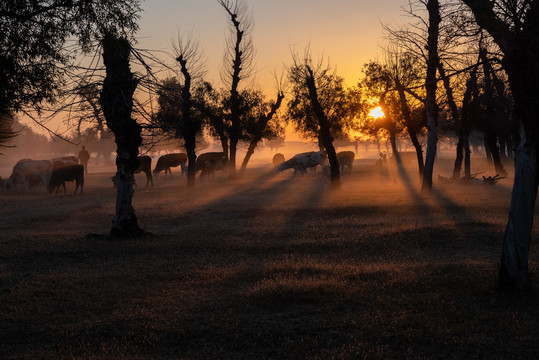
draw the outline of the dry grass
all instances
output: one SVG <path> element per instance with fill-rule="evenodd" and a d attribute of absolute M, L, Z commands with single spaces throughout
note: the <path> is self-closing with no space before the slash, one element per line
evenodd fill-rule
<path fill-rule="evenodd" d="M 315 177 L 291 179 L 287 176 L 275 176 L 266 168 L 252 169 L 245 181 L 210 181 L 188 190 L 183 180 L 159 181 L 151 192 L 137 191 L 134 199 L 140 224 L 151 233 L 144 238 L 111 242 L 90 234 L 106 234 L 113 215 L 114 192 L 105 173 L 88 175 L 85 195 L 0 195 L 0 340 L 0 359 L 34 359 L 227 359 L 301 358 L 316 359 L 386 359 L 539 358 L 539 294 L 535 289 L 520 299 L 506 298 L 497 292 L 496 277 L 510 194 L 509 180 L 494 187 L 442 185 L 436 182 L 433 197 L 420 196 L 413 170 L 404 178 L 394 171 L 377 172 L 371 163 L 359 162 L 352 177 L 344 177 L 342 190 L 327 191 L 328 181 Z M 539 266 L 539 253 L 533 246 L 529 265 L 534 278 Z"/>

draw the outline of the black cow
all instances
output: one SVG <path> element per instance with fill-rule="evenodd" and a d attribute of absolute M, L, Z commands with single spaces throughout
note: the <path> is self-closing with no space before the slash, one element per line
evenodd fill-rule
<path fill-rule="evenodd" d="M 186 168 L 187 156 L 185 153 L 175 153 L 171 154 L 167 154 L 162 156 L 158 159 L 155 169 L 153 171 L 154 175 L 158 175 L 161 171 L 165 171 L 165 178 L 167 173 L 169 173 L 172 178 L 172 173 L 170 168 L 173 167 L 181 166 L 181 175 L 183 176 L 186 171 L 185 166 Z"/>
<path fill-rule="evenodd" d="M 75 181 L 76 185 L 74 193 L 76 193 L 80 185 L 80 190 L 81 194 L 83 193 L 84 179 L 84 169 L 83 165 L 76 164 L 78 165 L 69 165 L 57 168 L 52 170 L 51 177 L 47 189 L 49 193 L 53 193 L 55 189 L 57 194 L 61 185 L 64 189 L 64 193 L 66 193 L 66 189 L 65 184 L 66 181 Z"/>
<path fill-rule="evenodd" d="M 153 189 L 153 179 L 151 170 L 151 166 L 152 160 L 150 156 L 140 156 L 138 157 L 139 161 L 139 166 L 134 172 L 134 174 L 137 174 L 141 172 L 145 173 L 147 181 L 146 188 L 147 190 L 150 183 Z M 117 184 L 117 175 L 114 175 L 111 179 L 113 183 L 114 188 L 116 188 Z"/>

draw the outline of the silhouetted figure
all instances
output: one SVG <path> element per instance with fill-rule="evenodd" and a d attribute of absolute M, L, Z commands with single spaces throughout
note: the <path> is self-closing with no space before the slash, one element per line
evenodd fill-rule
<path fill-rule="evenodd" d="M 85 148 L 85 146 L 82 146 L 82 148 L 80 152 L 79 151 L 78 156 L 81 165 L 83 165 L 84 169 L 84 171 L 87 175 L 87 165 L 90 158 L 90 154 L 88 152 Z"/>

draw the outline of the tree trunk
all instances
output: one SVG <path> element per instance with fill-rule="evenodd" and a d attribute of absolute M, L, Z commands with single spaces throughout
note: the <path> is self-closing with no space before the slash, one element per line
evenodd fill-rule
<path fill-rule="evenodd" d="M 432 182 L 434 163 L 436 155 L 437 145 L 437 138 L 438 126 L 436 96 L 437 85 L 436 80 L 436 71 L 438 62 L 438 39 L 440 19 L 438 0 L 428 0 L 427 4 L 427 8 L 429 15 L 428 42 L 427 46 L 428 50 L 427 73 L 425 84 L 426 92 L 425 102 L 428 134 L 427 139 L 427 153 L 425 161 L 425 168 L 421 191 L 424 192 L 432 192 Z"/>
<path fill-rule="evenodd" d="M 515 175 L 508 221 L 504 236 L 499 279 L 501 287 L 512 292 L 525 290 L 528 285 L 528 257 L 538 185 L 537 160 L 536 145 L 524 139 L 515 152 Z"/>
<path fill-rule="evenodd" d="M 231 133 L 230 137 L 229 158 L 229 175 L 231 178 L 236 176 L 236 158 L 238 139 L 234 137 Z"/>
<path fill-rule="evenodd" d="M 190 136 L 184 136 L 186 152 L 188 160 L 187 173 L 187 186 L 192 187 L 196 185 L 196 138 L 194 134 L 190 134 Z"/>
<path fill-rule="evenodd" d="M 314 75 L 312 69 L 306 65 L 307 71 L 307 76 L 306 81 L 309 93 L 309 97 L 315 114 L 318 120 L 320 129 L 320 137 L 327 153 L 328 159 L 330 164 L 331 178 L 331 183 L 333 187 L 340 187 L 340 172 L 339 165 L 330 130 L 330 125 L 326 115 L 318 99 L 317 90 Z"/>
<path fill-rule="evenodd" d="M 228 154 L 229 150 L 228 145 L 228 138 L 223 133 L 222 135 L 220 134 L 219 136 L 223 152 L 223 153 Z"/>
<path fill-rule="evenodd" d="M 252 141 L 251 141 L 248 148 L 247 152 L 243 160 L 240 170 L 240 176 L 243 176 L 245 172 L 248 163 L 255 150 L 260 139 L 256 139 Z"/>
<path fill-rule="evenodd" d="M 110 34 L 106 34 L 102 42 L 103 50 L 103 59 L 106 69 L 106 76 L 104 81 L 100 99 L 101 106 L 108 126 L 114 133 L 117 146 L 117 155 L 116 159 L 117 171 L 117 190 L 115 214 L 110 234 L 111 238 L 139 236 L 143 231 L 138 225 L 134 209 L 132 205 L 134 177 L 134 171 L 139 167 L 138 150 L 142 142 L 140 125 L 131 116 L 133 105 L 133 94 L 137 85 L 129 66 L 129 56 L 131 49 L 129 42 L 124 38 L 118 38 Z"/>
<path fill-rule="evenodd" d="M 490 131 L 486 133 L 486 141 L 488 145 L 494 166 L 496 174 L 502 175 L 502 176 L 506 175 L 501 159 L 499 149 L 497 143 L 497 137 L 494 133 Z"/>
<path fill-rule="evenodd" d="M 464 159 L 465 167 L 465 177 L 470 179 L 471 175 L 471 161 L 470 156 L 471 154 L 469 140 L 469 135 L 467 134 L 465 135 L 464 136 L 464 143 L 465 161 Z"/>
<path fill-rule="evenodd" d="M 401 160 L 400 155 L 397 148 L 396 139 L 396 135 L 394 130 L 392 131 L 390 131 L 390 141 L 392 150 L 392 154 L 395 160 L 397 165 L 401 165 Z"/>
<path fill-rule="evenodd" d="M 460 134 L 456 149 L 456 159 L 454 165 L 453 174 L 453 178 L 456 179 L 460 178 L 460 174 L 464 157 L 464 134 Z"/>

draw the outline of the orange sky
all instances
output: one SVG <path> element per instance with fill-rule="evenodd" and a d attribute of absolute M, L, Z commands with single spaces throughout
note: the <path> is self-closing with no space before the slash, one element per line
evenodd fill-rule
<path fill-rule="evenodd" d="M 290 65 L 291 59 L 291 48 L 296 48 L 300 55 L 309 44 L 313 57 L 322 57 L 337 69 L 337 74 L 344 77 L 348 86 L 355 85 L 361 76 L 361 69 L 364 63 L 381 56 L 380 46 L 383 42 L 383 33 L 381 24 L 397 24 L 405 21 L 401 15 L 401 6 L 408 0 L 332 0 L 246 0 L 254 21 L 253 41 L 256 52 L 256 74 L 246 84 L 259 87 L 270 97 L 274 97 L 273 74 Z M 206 78 L 220 87 L 219 73 L 223 57 L 225 36 L 229 28 L 229 19 L 223 8 L 214 0 L 147 0 L 143 4 L 137 48 L 171 52 L 171 43 L 178 31 L 190 33 L 199 40 L 200 46 L 203 50 L 207 74 Z M 62 132 L 65 127 L 60 119 L 47 124 L 51 129 Z M 170 57 L 169 64 L 175 66 L 174 61 Z M 22 123 L 31 123 L 23 119 Z"/>
<path fill-rule="evenodd" d="M 301 53 L 310 42 L 313 55 L 321 55 L 337 68 L 337 73 L 345 78 L 348 85 L 354 85 L 361 75 L 361 68 L 366 61 L 375 58 L 381 54 L 379 46 L 383 41 L 381 23 L 393 24 L 402 22 L 400 7 L 407 0 L 322 0 L 247 0 L 246 4 L 251 9 L 254 21 L 253 41 L 256 49 L 256 63 L 258 71 L 255 82 L 259 83 L 268 95 L 272 93 L 272 72 L 291 62 L 290 47 L 296 47 Z M 219 82 L 219 72 L 222 61 L 225 35 L 228 30 L 229 20 L 223 8 L 214 0 L 155 0 L 145 2 L 140 25 L 139 37 L 140 41 L 139 46 L 143 48 L 169 50 L 171 41 L 178 31 L 189 32 L 199 38 L 200 45 L 205 54 L 208 77 L 215 82 Z"/>

